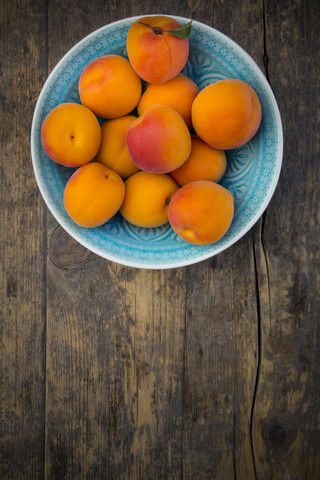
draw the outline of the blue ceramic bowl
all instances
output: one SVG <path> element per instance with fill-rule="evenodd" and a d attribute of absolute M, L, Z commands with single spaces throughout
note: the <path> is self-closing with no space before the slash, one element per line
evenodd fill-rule
<path fill-rule="evenodd" d="M 262 105 L 262 123 L 255 137 L 242 147 L 227 152 L 228 168 L 220 183 L 232 192 L 235 204 L 235 214 L 230 229 L 220 241 L 208 246 L 194 246 L 185 242 L 173 232 L 169 224 L 156 228 L 139 228 L 125 221 L 119 213 L 101 227 L 89 229 L 78 226 L 70 218 L 63 207 L 63 191 L 66 183 L 74 170 L 56 164 L 49 159 L 42 148 L 40 130 L 45 117 L 54 107 L 63 102 L 80 102 L 77 86 L 80 75 L 88 63 L 100 56 L 113 53 L 127 57 L 126 48 L 126 39 L 128 30 L 137 17 L 131 17 L 105 26 L 90 34 L 73 47 L 59 62 L 49 76 L 42 90 L 36 105 L 33 119 L 31 135 L 31 149 L 34 172 L 41 193 L 48 207 L 61 226 L 82 245 L 104 258 L 126 265 L 140 268 L 159 269 L 179 267 L 195 263 L 213 256 L 229 247 L 242 237 L 254 224 L 265 210 L 275 190 L 281 169 L 283 146 L 282 124 L 277 104 L 269 84 L 259 68 L 248 54 L 234 42 L 223 34 L 212 28 L 196 21 L 192 25 L 189 58 L 183 72 L 194 80 L 200 89 L 217 80 L 228 78 L 238 78 L 250 84 L 258 94 Z M 182 25 L 190 19 L 175 17 Z"/>

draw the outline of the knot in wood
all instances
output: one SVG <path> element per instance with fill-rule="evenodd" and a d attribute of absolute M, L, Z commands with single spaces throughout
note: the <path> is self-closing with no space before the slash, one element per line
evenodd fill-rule
<path fill-rule="evenodd" d="M 94 255 L 70 236 L 61 226 L 57 226 L 53 232 L 49 240 L 49 257 L 53 264 L 62 269 L 81 269 L 83 265 L 94 258 Z"/>
<path fill-rule="evenodd" d="M 286 412 L 284 413 L 279 413 L 276 417 L 272 416 L 268 416 L 262 423 L 262 435 L 264 439 L 268 446 L 275 450 L 272 452 L 275 454 L 276 450 L 279 449 L 279 455 L 282 450 L 286 450 L 296 437 L 298 429 L 295 418 L 291 413 Z"/>
<path fill-rule="evenodd" d="M 280 425 L 276 425 L 276 426 L 271 427 L 268 433 L 268 441 L 271 446 L 275 448 L 279 448 L 280 447 L 285 443 L 286 437 L 286 432 L 284 428 Z"/>

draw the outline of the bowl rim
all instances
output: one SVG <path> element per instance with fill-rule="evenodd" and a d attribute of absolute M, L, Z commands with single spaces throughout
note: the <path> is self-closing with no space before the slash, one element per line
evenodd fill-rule
<path fill-rule="evenodd" d="M 192 25 L 196 25 L 210 34 L 214 33 L 214 35 L 235 48 L 250 65 L 266 90 L 270 99 L 275 117 L 278 136 L 278 152 L 276 166 L 273 173 L 273 180 L 263 201 L 251 219 L 230 241 L 218 248 L 214 252 L 208 251 L 198 256 L 177 261 L 171 264 L 163 263 L 145 263 L 134 260 L 123 259 L 109 252 L 105 253 L 86 239 L 80 238 L 69 227 L 60 216 L 59 213 L 49 201 L 47 197 L 40 178 L 36 161 L 35 133 L 38 115 L 42 101 L 47 87 L 50 83 L 56 72 L 68 57 L 84 43 L 101 32 L 110 27 L 125 23 L 131 24 L 139 18 L 157 16 L 167 16 L 176 20 L 190 22 L 190 18 L 175 15 L 159 13 L 153 13 L 128 17 L 120 19 L 102 26 L 85 36 L 70 48 L 61 58 L 51 71 L 43 85 L 37 99 L 33 114 L 30 137 L 32 165 L 38 188 L 46 205 L 51 213 L 59 224 L 70 236 L 87 249 L 101 257 L 125 266 L 143 269 L 150 269 L 157 270 L 178 268 L 198 263 L 213 257 L 232 246 L 250 230 L 258 221 L 264 213 L 272 198 L 277 186 L 282 166 L 283 156 L 283 129 L 281 117 L 278 105 L 274 94 L 270 84 L 260 68 L 252 57 L 237 43 L 234 40 L 215 28 L 196 20 L 192 20 Z"/>

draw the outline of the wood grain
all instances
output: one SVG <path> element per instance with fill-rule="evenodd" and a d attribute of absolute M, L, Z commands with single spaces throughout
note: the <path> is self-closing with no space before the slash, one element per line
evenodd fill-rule
<path fill-rule="evenodd" d="M 42 478 L 44 459 L 45 366 L 45 341 L 46 298 L 45 293 L 46 273 L 45 252 L 46 248 L 45 225 L 46 210 L 38 192 L 32 169 L 29 140 L 31 119 L 36 100 L 46 76 L 46 19 L 44 3 L 29 4 L 23 13 L 16 2 L 1 3 L 0 26 L 2 51 L 1 60 L 1 102 L 0 133 L 1 143 L 0 236 L 1 248 L 0 252 L 1 298 L 0 321 L 0 377 L 0 478 Z M 34 23 L 32 15 L 37 16 L 38 22 Z"/>
<path fill-rule="evenodd" d="M 254 421 L 254 448 L 257 472 L 262 479 L 313 479 L 319 476 L 320 468 L 319 445 L 319 406 L 320 402 L 319 361 L 319 326 L 317 320 L 319 316 L 319 254 L 319 114 L 314 98 L 319 98 L 319 69 L 310 67 L 319 64 L 319 44 L 318 40 L 319 9 L 314 2 L 291 3 L 281 1 L 281 5 L 269 0 L 266 4 L 266 54 L 268 62 L 268 76 L 279 103 L 284 129 L 284 153 L 283 166 L 279 184 L 262 226 L 256 233 L 262 240 L 256 247 L 259 286 L 261 343 L 259 381 L 255 402 Z"/>
<path fill-rule="evenodd" d="M 235 2 L 191 0 L 174 2 L 81 0 L 15 1 L 0 6 L 2 54 L 1 77 L 1 184 L 0 235 L 1 241 L 0 380 L 1 421 L 0 434 L 0 479 L 83 479 L 138 480 L 143 479 L 224 480 L 315 479 L 320 476 L 319 413 L 319 333 L 319 118 L 317 102 L 319 95 L 319 8 L 313 1 L 297 2 L 267 0 Z M 284 162 L 279 184 L 267 211 L 250 232 L 228 250 L 211 259 L 189 267 L 157 271 L 125 267 L 100 258 L 74 241 L 57 223 L 42 202 L 31 168 L 29 137 L 32 115 L 37 97 L 48 73 L 74 44 L 99 27 L 127 16 L 161 13 L 190 17 L 212 26 L 231 37 L 248 52 L 267 75 L 281 109 L 285 138 Z"/>

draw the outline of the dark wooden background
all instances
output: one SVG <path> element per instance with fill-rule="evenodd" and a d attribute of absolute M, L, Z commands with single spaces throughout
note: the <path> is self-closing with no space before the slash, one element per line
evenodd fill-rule
<path fill-rule="evenodd" d="M 194 0 L 182 1 L 24 0 L 0 1 L 1 75 L 0 265 L 1 279 L 0 362 L 0 479 L 166 479 L 279 480 L 320 478 L 320 375 L 319 234 L 320 209 L 319 186 L 320 169 L 319 80 L 319 2 L 311 0 Z M 33 173 L 30 152 L 30 129 L 35 102 L 51 69 L 73 45 L 95 29 L 123 17 L 150 13 L 176 14 L 202 21 L 231 37 L 249 53 L 264 72 L 276 96 L 282 116 L 284 132 L 284 160 L 278 187 L 263 217 L 238 243 L 212 259 L 184 268 L 161 271 L 140 270 L 119 265 L 95 256 L 72 240 L 55 221 L 42 200 Z"/>

